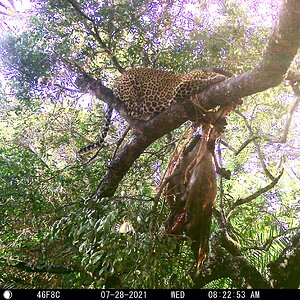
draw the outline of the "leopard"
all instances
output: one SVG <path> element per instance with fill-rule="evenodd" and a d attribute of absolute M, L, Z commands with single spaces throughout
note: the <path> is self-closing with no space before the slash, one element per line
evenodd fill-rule
<path fill-rule="evenodd" d="M 115 82 L 113 86 L 113 92 L 117 99 L 124 105 L 127 115 L 133 119 L 142 120 L 149 120 L 172 104 L 177 102 L 181 102 L 193 95 L 200 92 L 207 87 L 220 82 L 227 78 L 225 75 L 212 71 L 212 69 L 196 69 L 186 73 L 177 74 L 172 72 L 158 69 L 140 67 L 127 70 Z"/>
<path fill-rule="evenodd" d="M 123 104 L 127 115 L 132 119 L 148 121 L 156 115 L 164 110 L 173 103 L 180 102 L 201 91 L 207 87 L 217 83 L 226 79 L 227 77 L 221 73 L 215 72 L 211 69 L 196 69 L 186 73 L 181 73 L 177 74 L 170 71 L 152 68 L 138 67 L 126 70 L 120 77 L 116 79 L 112 87 L 114 96 Z M 103 143 L 108 132 L 112 113 L 112 108 L 110 108 L 107 113 L 104 127 L 98 141 L 80 149 L 78 154 L 81 154 L 100 147 Z"/>

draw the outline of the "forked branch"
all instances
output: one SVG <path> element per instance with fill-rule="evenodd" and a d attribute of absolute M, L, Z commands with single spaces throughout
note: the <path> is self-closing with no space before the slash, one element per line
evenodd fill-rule
<path fill-rule="evenodd" d="M 300 0 L 284 0 L 281 7 L 278 18 L 275 24 L 266 47 L 262 60 L 253 70 L 235 78 L 230 78 L 206 89 L 197 95 L 198 101 L 201 106 L 214 108 L 219 105 L 224 106 L 229 105 L 237 99 L 249 95 L 254 94 L 275 86 L 279 84 L 284 78 L 292 61 L 295 56 L 300 45 Z M 108 170 L 101 183 L 97 192 L 97 196 L 102 197 L 108 197 L 113 195 L 120 182 L 134 162 L 150 144 L 165 134 L 178 127 L 187 120 L 194 118 L 194 111 L 187 112 L 184 115 L 179 104 L 174 104 L 154 118 L 149 121 L 143 121 L 135 122 L 129 119 L 124 112 L 121 105 L 113 95 L 110 89 L 104 86 L 102 82 L 94 79 L 90 77 L 86 77 L 87 80 L 81 85 L 81 89 L 88 90 L 101 100 L 110 104 L 123 115 L 133 128 L 138 129 L 129 142 L 115 159 L 111 163 Z"/>

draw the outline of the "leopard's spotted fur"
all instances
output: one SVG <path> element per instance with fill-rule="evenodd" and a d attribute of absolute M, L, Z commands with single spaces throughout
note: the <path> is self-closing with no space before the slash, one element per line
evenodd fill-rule
<path fill-rule="evenodd" d="M 202 90 L 206 87 L 226 79 L 224 75 L 212 71 L 201 69 L 194 70 L 185 74 L 175 74 L 171 72 L 148 68 L 137 68 L 126 71 L 121 77 L 117 79 L 113 87 L 113 92 L 118 99 L 123 102 L 125 108 L 128 115 L 134 119 L 143 120 L 150 120 L 155 114 L 164 110 L 172 103 L 184 100 L 190 96 Z M 80 149 L 78 154 L 81 154 L 101 146 L 108 131 L 111 120 L 112 110 L 111 108 L 106 115 L 106 120 L 104 128 L 97 142 Z"/>
<path fill-rule="evenodd" d="M 225 76 L 215 72 L 199 69 L 194 70 L 185 74 L 175 74 L 171 72 L 148 68 L 135 68 L 127 71 L 118 79 L 116 81 L 113 87 L 114 94 L 124 104 L 127 114 L 134 119 L 147 120 L 151 119 L 157 112 L 160 112 L 167 108 L 171 103 L 184 100 L 189 96 L 198 92 L 211 85 L 226 79 Z"/>

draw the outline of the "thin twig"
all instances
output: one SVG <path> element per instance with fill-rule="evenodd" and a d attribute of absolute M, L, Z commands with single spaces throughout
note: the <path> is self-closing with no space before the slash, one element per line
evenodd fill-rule
<path fill-rule="evenodd" d="M 254 193 L 245 198 L 240 198 L 233 203 L 227 211 L 226 214 L 227 219 L 229 219 L 234 209 L 237 207 L 250 202 L 271 189 L 276 185 L 283 174 L 284 170 L 283 168 L 280 173 L 277 177 L 275 177 L 271 183 L 264 187 L 258 190 Z"/>

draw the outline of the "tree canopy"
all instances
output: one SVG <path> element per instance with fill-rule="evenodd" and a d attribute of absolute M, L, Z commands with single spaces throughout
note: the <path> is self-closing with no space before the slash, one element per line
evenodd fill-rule
<path fill-rule="evenodd" d="M 175 288 L 300 288 L 300 188 L 300 139 L 299 82 L 300 4 L 298 0 L 267 1 L 207 0 L 138 1 L 124 0 L 102 1 L 47 0 L 32 2 L 30 7 L 22 12 L 19 1 L 0 1 L 0 25 L 3 30 L 0 44 L 1 92 L 0 175 L 1 213 L 0 226 L 0 287 L 9 288 Z M 209 255 L 200 273 L 194 273 L 194 257 L 190 248 L 191 242 L 187 235 L 177 236 L 166 234 L 165 226 L 170 210 L 163 196 L 163 185 L 166 171 L 174 154 L 187 140 L 196 113 L 189 103 L 172 105 L 149 121 L 137 121 L 130 118 L 112 91 L 113 81 L 126 70 L 136 67 L 149 67 L 181 73 L 198 68 L 211 68 L 233 75 L 195 95 L 197 103 L 210 109 L 233 105 L 235 109 L 228 115 L 226 129 L 216 143 L 216 154 L 220 165 L 231 172 L 230 180 L 218 176 L 218 192 L 214 211 Z M 101 149 L 79 156 L 78 149 L 98 140 L 109 107 L 114 108 L 110 130 Z M 114 227 L 128 224 L 134 233 L 123 234 Z"/>

